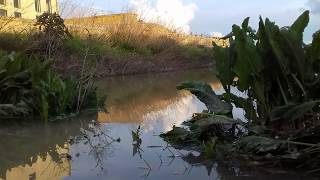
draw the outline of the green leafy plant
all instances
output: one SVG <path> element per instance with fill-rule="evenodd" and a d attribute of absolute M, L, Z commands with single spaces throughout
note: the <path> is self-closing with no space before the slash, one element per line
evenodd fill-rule
<path fill-rule="evenodd" d="M 316 148 L 320 146 L 318 139 L 320 134 L 319 112 L 320 98 L 319 92 L 320 88 L 319 67 L 320 33 L 316 32 L 313 36 L 313 42 L 308 45 L 303 42 L 303 33 L 309 21 L 309 11 L 305 11 L 291 26 L 281 28 L 268 19 L 264 20 L 260 17 L 259 28 L 257 32 L 249 26 L 249 17 L 244 20 L 241 26 L 233 25 L 232 31 L 228 36 L 230 44 L 227 48 L 214 45 L 214 51 L 217 63 L 217 74 L 226 92 L 220 96 L 214 93 L 210 86 L 202 82 L 184 82 L 176 87 L 180 90 L 188 90 L 207 106 L 208 112 L 197 114 L 186 124 L 190 130 L 184 129 L 182 136 L 180 132 L 179 138 L 186 135 L 195 139 L 192 143 L 200 144 L 204 141 L 210 144 L 210 139 L 215 138 L 215 146 L 232 144 L 234 153 L 243 153 L 249 155 L 272 158 L 282 162 L 294 161 L 291 165 L 298 164 L 302 167 L 315 168 L 319 165 L 320 150 Z M 231 104 L 244 110 L 247 118 L 245 122 L 236 120 L 231 115 Z M 175 144 L 170 137 L 174 130 L 161 136 Z M 232 88 L 245 93 L 246 97 L 239 96 L 233 93 Z M 205 151 L 208 155 L 208 147 L 214 147 L 206 145 Z M 305 161 L 310 162 L 305 165 Z"/>
<path fill-rule="evenodd" d="M 27 117 L 40 115 L 43 120 L 47 121 L 50 117 L 75 112 L 77 108 L 77 101 L 79 85 L 84 82 L 80 81 L 73 77 L 63 78 L 50 69 L 52 62 L 48 60 L 42 61 L 34 57 L 34 58 L 27 57 L 21 54 L 12 53 L 10 54 L 0 51 L 0 113 L 1 119 Z M 84 108 L 89 107 L 97 107 L 97 101 L 96 92 L 94 87 L 90 87 L 89 89 L 84 89 L 81 91 L 86 91 L 87 96 L 81 100 Z"/>
<path fill-rule="evenodd" d="M 319 61 L 316 60 L 317 52 L 309 49 L 317 49 L 317 32 L 314 36 L 313 44 L 308 46 L 303 43 L 303 33 L 309 21 L 309 12 L 306 11 L 289 27 L 280 28 L 268 19 L 264 21 L 260 17 L 259 28 L 256 34 L 248 25 L 249 19 L 247 18 L 240 27 L 234 24 L 232 34 L 234 38 L 230 38 L 230 47 L 226 48 L 215 46 L 214 50 L 217 55 L 217 65 L 218 75 L 227 92 L 225 96 L 227 100 L 246 110 L 247 118 L 253 123 L 261 125 L 274 126 L 274 121 L 278 121 L 282 125 L 287 126 L 288 121 L 295 120 L 302 118 L 318 104 L 319 94 L 313 91 L 320 87 L 318 74 L 320 69 L 316 68 Z M 248 95 L 248 99 L 243 99 L 233 96 L 230 92 L 230 86 L 234 86 L 241 91 L 245 91 Z M 240 102 L 242 101 L 249 103 L 250 109 Z M 284 116 L 277 116 L 281 111 L 285 111 Z M 253 116 L 251 112 L 255 112 L 259 118 Z"/>

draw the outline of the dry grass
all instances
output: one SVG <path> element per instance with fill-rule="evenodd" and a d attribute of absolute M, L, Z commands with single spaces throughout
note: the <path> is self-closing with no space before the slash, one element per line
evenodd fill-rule
<path fill-rule="evenodd" d="M 6 18 L 0 17 L 0 32 L 13 33 L 27 33 L 32 32 L 37 30 L 34 26 L 35 21 L 33 20 L 24 19 Z"/>
<path fill-rule="evenodd" d="M 114 45 L 126 46 L 129 48 L 149 48 L 155 51 L 161 51 L 174 46 L 189 45 L 209 47 L 211 46 L 213 41 L 220 45 L 225 45 L 225 41 L 216 38 L 203 36 L 191 35 L 184 34 L 164 27 L 160 25 L 152 23 L 145 23 L 138 20 L 137 14 L 127 13 L 122 14 L 118 14 L 83 18 L 78 18 L 70 19 L 66 20 L 66 24 L 71 32 L 78 34 L 87 35 L 88 33 L 92 36 L 98 37 Z"/>
<path fill-rule="evenodd" d="M 98 60 L 99 63 L 98 70 L 101 76 L 130 74 L 134 74 L 150 72 L 158 72 L 171 71 L 211 66 L 213 62 L 213 52 L 210 47 L 213 41 L 221 46 L 225 46 L 227 42 L 211 37 L 184 34 L 157 24 L 151 23 L 147 23 L 138 20 L 137 15 L 130 13 L 101 16 L 66 19 L 65 23 L 73 37 L 66 39 L 58 51 L 54 55 L 56 69 L 62 72 L 78 72 L 79 59 L 83 58 L 83 54 L 89 54 L 89 59 Z M 37 36 L 39 29 L 34 26 L 35 21 L 20 19 L 0 19 L 2 22 L 6 22 L 5 26 L 0 27 L 0 49 L 11 51 L 24 51 L 34 53 L 30 48 L 38 46 L 37 38 L 32 38 Z"/>
<path fill-rule="evenodd" d="M 117 14 L 101 16 L 87 17 L 68 19 L 64 21 L 72 34 L 82 37 L 87 38 L 88 35 L 95 38 L 108 43 L 111 47 L 118 46 L 130 49 L 149 49 L 155 52 L 160 52 L 169 48 L 180 46 L 198 46 L 209 47 L 212 45 L 212 41 L 215 41 L 218 45 L 225 46 L 226 42 L 213 37 L 183 34 L 154 23 L 145 23 L 139 20 L 136 14 L 130 13 L 125 13 L 121 14 Z M 39 31 L 34 25 L 35 21 L 33 20 L 6 18 L 0 18 L 0 32 L 26 34 Z"/>

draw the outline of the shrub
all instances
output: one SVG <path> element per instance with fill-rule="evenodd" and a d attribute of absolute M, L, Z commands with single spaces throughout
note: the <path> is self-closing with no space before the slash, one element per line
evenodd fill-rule
<path fill-rule="evenodd" d="M 235 156 L 239 153 L 251 157 L 257 157 L 261 160 L 274 160 L 284 163 L 288 163 L 292 166 L 310 169 L 314 172 L 318 172 L 320 152 L 319 147 L 320 128 L 319 117 L 320 91 L 319 63 L 320 33 L 316 32 L 313 37 L 313 42 L 309 45 L 303 44 L 303 33 L 309 21 L 309 12 L 305 11 L 290 27 L 280 28 L 268 19 L 264 21 L 260 17 L 259 30 L 255 31 L 248 26 L 249 18 L 245 19 L 241 26 L 233 25 L 229 40 L 231 46 L 224 48 L 215 46 L 214 50 L 217 62 L 217 74 L 226 92 L 220 96 L 216 95 L 208 84 L 201 82 L 184 82 L 176 87 L 180 90 L 188 90 L 206 104 L 208 111 L 196 114 L 186 124 L 190 127 L 190 131 L 179 129 L 180 135 L 177 137 L 184 137 L 184 139 L 172 139 L 173 131 L 161 136 L 173 143 L 188 141 L 198 145 L 204 142 L 209 143 L 215 138 L 214 145 L 218 149 L 222 146 L 224 152 L 233 152 Z M 243 122 L 232 117 L 232 104 L 243 109 L 246 114 L 247 121 Z M 233 94 L 230 88 L 235 88 L 247 94 L 246 98 Z"/>
<path fill-rule="evenodd" d="M 28 117 L 33 115 L 38 116 L 40 115 L 43 120 L 47 121 L 50 117 L 75 112 L 83 107 L 96 107 L 97 103 L 95 91 L 95 87 L 87 86 L 84 82 L 71 77 L 64 79 L 49 69 L 53 61 L 42 61 L 34 57 L 34 58 L 27 57 L 21 54 L 0 52 L 0 115 L 1 119 L 14 118 Z M 78 96 L 85 97 L 81 99 L 81 107 L 79 107 Z M 79 94 L 79 86 L 85 86 L 88 88 L 82 88 Z"/>
<path fill-rule="evenodd" d="M 71 36 L 71 35 L 68 30 L 64 23 L 64 21 L 60 16 L 60 15 L 56 13 L 52 13 L 46 12 L 38 16 L 37 15 L 35 26 L 38 26 L 40 31 L 44 32 L 46 35 L 51 36 L 54 38 L 63 39 L 67 36 Z"/>
<path fill-rule="evenodd" d="M 65 40 L 69 37 L 71 37 L 71 35 L 68 30 L 64 23 L 64 20 L 56 13 L 50 13 L 46 12 L 41 15 L 37 17 L 37 21 L 34 25 L 38 27 L 39 27 L 40 32 L 36 33 L 31 36 L 30 42 L 32 42 L 31 48 L 29 48 L 29 52 L 31 53 L 35 53 L 45 57 L 46 58 L 51 58 L 52 54 L 55 54 L 62 46 Z"/>

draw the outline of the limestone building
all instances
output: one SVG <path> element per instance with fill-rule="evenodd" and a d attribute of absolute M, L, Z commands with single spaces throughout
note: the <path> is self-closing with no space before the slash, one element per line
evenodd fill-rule
<path fill-rule="evenodd" d="M 58 5 L 57 0 L 0 0 L 0 17 L 11 17 L 29 19 L 35 19 L 36 17 L 44 12 L 58 12 Z"/>

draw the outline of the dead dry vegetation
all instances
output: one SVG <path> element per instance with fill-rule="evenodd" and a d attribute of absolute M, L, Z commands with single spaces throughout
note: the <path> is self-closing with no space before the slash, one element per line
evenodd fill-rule
<path fill-rule="evenodd" d="M 139 19 L 137 15 L 132 13 L 127 13 L 123 14 L 119 14 L 102 16 L 68 19 L 65 22 L 69 29 L 75 33 L 85 35 L 88 31 L 92 35 L 98 36 L 104 39 L 112 42 L 117 41 L 131 45 L 132 47 L 143 48 L 151 47 L 152 48 L 159 48 L 159 46 L 166 46 L 166 47 L 179 44 L 180 45 L 191 45 L 206 46 L 208 47 L 212 45 L 212 41 L 214 41 L 220 45 L 225 45 L 225 41 L 203 35 L 192 35 L 183 33 L 178 31 L 173 28 L 167 28 L 161 25 L 154 23 L 146 23 Z"/>
<path fill-rule="evenodd" d="M 123 14 L 118 14 L 101 16 L 66 19 L 64 23 L 68 29 L 72 37 L 69 38 L 59 46 L 50 51 L 50 57 L 55 59 L 55 66 L 57 70 L 63 73 L 79 73 L 81 66 L 79 59 L 85 58 L 96 63 L 97 71 L 99 76 L 106 76 L 155 72 L 173 71 L 186 69 L 206 67 L 213 63 L 213 54 L 210 48 L 212 41 L 222 46 L 226 45 L 226 41 L 204 36 L 187 35 L 154 23 L 146 23 L 138 19 L 137 15 L 132 13 L 127 13 Z M 48 41 L 31 38 L 40 30 L 34 26 L 34 21 L 18 19 L 1 19 L 0 36 L 1 48 L 10 51 L 29 51 Z"/>

